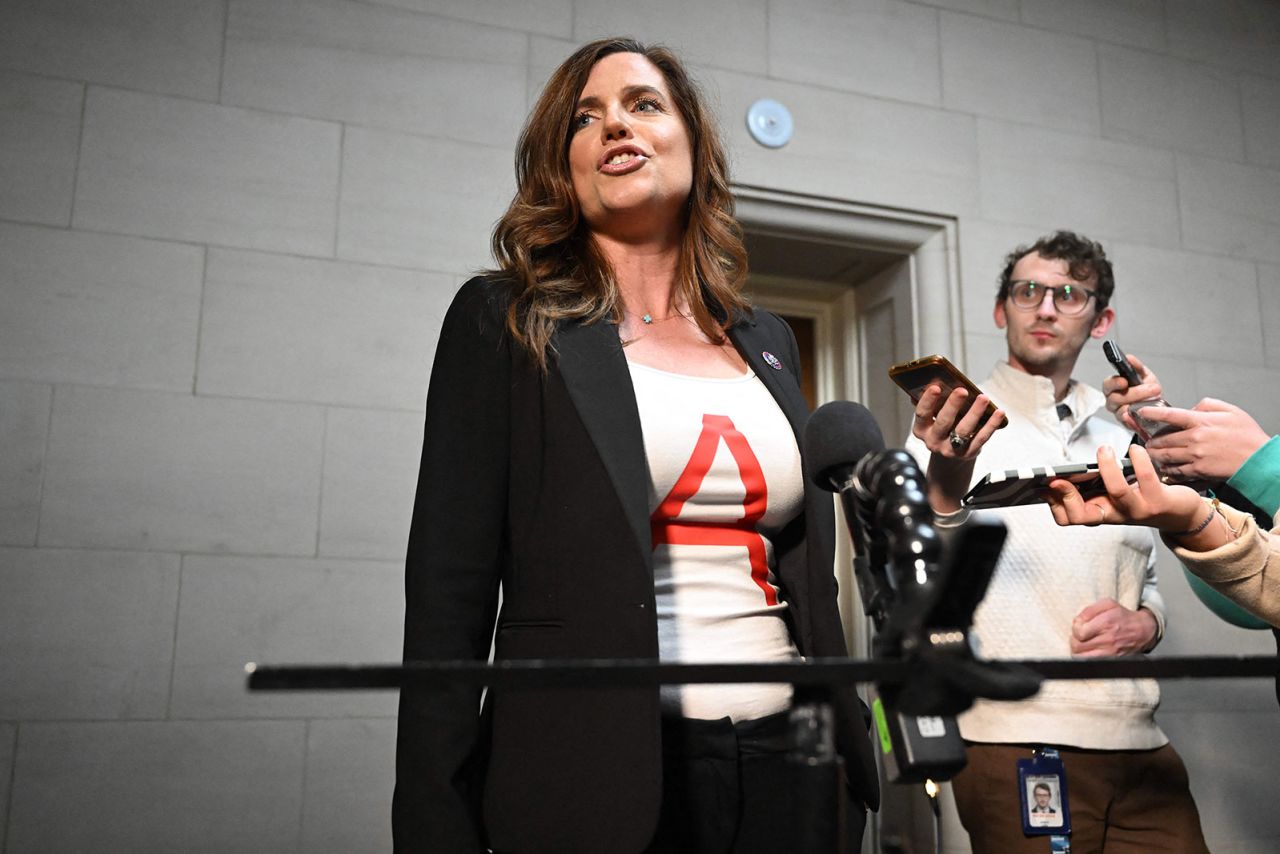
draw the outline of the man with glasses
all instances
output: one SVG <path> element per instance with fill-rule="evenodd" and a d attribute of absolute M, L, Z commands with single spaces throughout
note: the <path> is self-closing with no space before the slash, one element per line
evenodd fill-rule
<path fill-rule="evenodd" d="M 1047 852 L 1064 843 L 1025 823 L 1018 760 L 1061 761 L 1069 799 L 1071 849 L 1078 852 L 1207 851 L 1184 765 L 1153 718 L 1160 694 L 1153 680 L 1048 681 L 1034 698 L 1016 703 L 979 701 L 958 719 L 967 747 L 968 766 L 952 781 L 957 808 L 976 852 Z M 922 396 L 908 446 L 928 470 L 930 497 L 942 525 L 963 522 L 960 499 L 971 484 L 989 472 L 1093 461 L 1104 443 L 1126 455 L 1131 433 L 1107 418 L 1103 393 L 1071 377 L 1080 353 L 1090 339 L 1102 339 L 1114 321 L 1112 266 L 1100 244 L 1063 230 L 1007 255 L 994 308 L 995 326 L 1006 331 L 1007 357 L 980 386 L 985 395 L 969 402 L 960 391 L 944 402 L 939 391 Z M 1116 526 L 1061 528 L 1043 504 L 989 511 L 1007 525 L 1010 534 L 985 598 L 975 614 L 974 628 L 984 657 L 1012 659 L 1134 655 L 1153 649 L 1163 634 L 1164 610 L 1155 579 L 1154 537 L 1148 529 Z M 989 396 L 1009 421 L 984 443 L 967 411 Z"/>

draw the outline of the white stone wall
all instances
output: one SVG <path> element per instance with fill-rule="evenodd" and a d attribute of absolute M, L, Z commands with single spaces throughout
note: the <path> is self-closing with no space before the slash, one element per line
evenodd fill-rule
<path fill-rule="evenodd" d="M 1156 366 L 1179 404 L 1211 395 L 1246 404 L 1269 430 L 1280 430 L 1280 8 L 1276 0 L 527 0 L 128 0 L 0 0 L 0 686 L 0 833 L 6 851 L 347 851 L 387 849 L 395 702 L 390 694 L 246 695 L 240 668 L 245 661 L 391 661 L 399 656 L 401 565 L 419 447 L 421 408 L 439 320 L 456 285 L 488 261 L 488 232 L 512 190 L 512 147 L 525 112 L 546 75 L 580 41 L 614 32 L 669 43 L 689 59 L 719 107 L 740 183 L 956 217 L 968 361 L 978 373 L 1003 352 L 989 313 L 1000 257 L 1014 245 L 1061 226 L 1104 240 L 1117 262 L 1120 341 Z M 1274 851 L 1280 841 L 1274 769 L 1280 766 L 1280 717 L 1269 683 L 1166 684 L 1161 720 L 1187 761 L 1213 851 Z M 1272 651 L 1271 636 L 1228 628 L 1198 606 L 1166 554 L 1163 587 L 1172 611 L 1165 653 Z M 777 152 L 756 147 L 745 135 L 744 108 L 759 96 L 783 100 L 797 120 L 795 141 Z M 1092 350 L 1080 374 L 1097 382 L 1108 371 Z"/>

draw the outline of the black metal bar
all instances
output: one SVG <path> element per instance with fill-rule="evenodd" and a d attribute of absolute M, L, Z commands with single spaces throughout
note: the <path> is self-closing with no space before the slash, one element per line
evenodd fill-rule
<path fill-rule="evenodd" d="M 912 675 L 908 662 L 889 660 L 815 659 L 802 662 L 719 664 L 661 664 L 647 660 L 521 660 L 486 663 L 455 661 L 378 665 L 246 665 L 249 691 L 350 690 L 389 689 L 409 684 L 438 686 L 456 684 L 501 688 L 588 687 L 629 687 L 659 684 L 730 683 L 790 683 L 796 685 L 824 685 L 874 682 L 899 685 Z M 1173 678 L 1239 678 L 1275 676 L 1280 673 L 1280 659 L 1275 656 L 1204 656 L 1196 657 L 1028 660 L 1018 662 L 1048 679 Z"/>

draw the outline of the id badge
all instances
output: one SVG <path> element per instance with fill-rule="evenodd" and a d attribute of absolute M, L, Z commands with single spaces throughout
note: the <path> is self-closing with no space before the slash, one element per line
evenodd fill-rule
<path fill-rule="evenodd" d="M 1039 748 L 1031 758 L 1017 760 L 1018 780 L 1021 808 L 1021 817 L 1024 834 L 1030 836 L 1057 836 L 1066 837 L 1071 831 L 1067 784 L 1064 767 L 1056 749 Z"/>

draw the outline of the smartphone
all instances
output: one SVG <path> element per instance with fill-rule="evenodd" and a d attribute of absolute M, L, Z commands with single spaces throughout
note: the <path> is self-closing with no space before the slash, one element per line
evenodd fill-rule
<path fill-rule="evenodd" d="M 1137 372 L 1117 343 L 1113 340 L 1108 339 L 1103 342 L 1103 351 L 1106 358 L 1116 370 L 1119 376 L 1123 377 L 1130 386 L 1138 385 L 1141 381 Z"/>
<path fill-rule="evenodd" d="M 933 384 L 942 387 L 944 400 L 955 388 L 965 388 L 969 393 L 971 401 L 983 392 L 946 358 L 940 355 L 932 355 L 893 365 L 888 372 L 890 379 L 905 391 L 914 403 L 918 403 L 926 389 Z M 998 410 L 994 403 L 988 401 L 987 410 L 982 419 L 983 423 Z M 1007 419 L 1000 425 L 1001 429 L 1008 424 Z"/>
<path fill-rule="evenodd" d="M 1174 425 L 1164 422 L 1155 421 L 1143 417 L 1142 410 L 1149 407 L 1169 406 L 1168 402 L 1162 398 L 1154 398 L 1136 402 L 1128 406 L 1138 434 L 1144 443 L 1154 437 L 1178 429 Z M 1103 342 L 1103 353 L 1120 376 L 1131 386 L 1140 384 L 1140 378 L 1137 372 L 1117 343 L 1109 339 Z"/>
<path fill-rule="evenodd" d="M 1096 462 L 1034 468 L 1027 470 L 1010 470 L 990 473 L 980 480 L 962 499 L 962 505 L 972 509 L 985 509 L 1045 503 L 1048 483 L 1055 478 L 1062 478 L 1072 482 L 1084 499 L 1103 494 L 1107 491 Z M 1123 475 L 1129 483 L 1136 479 L 1129 457 L 1119 460 Z"/>

